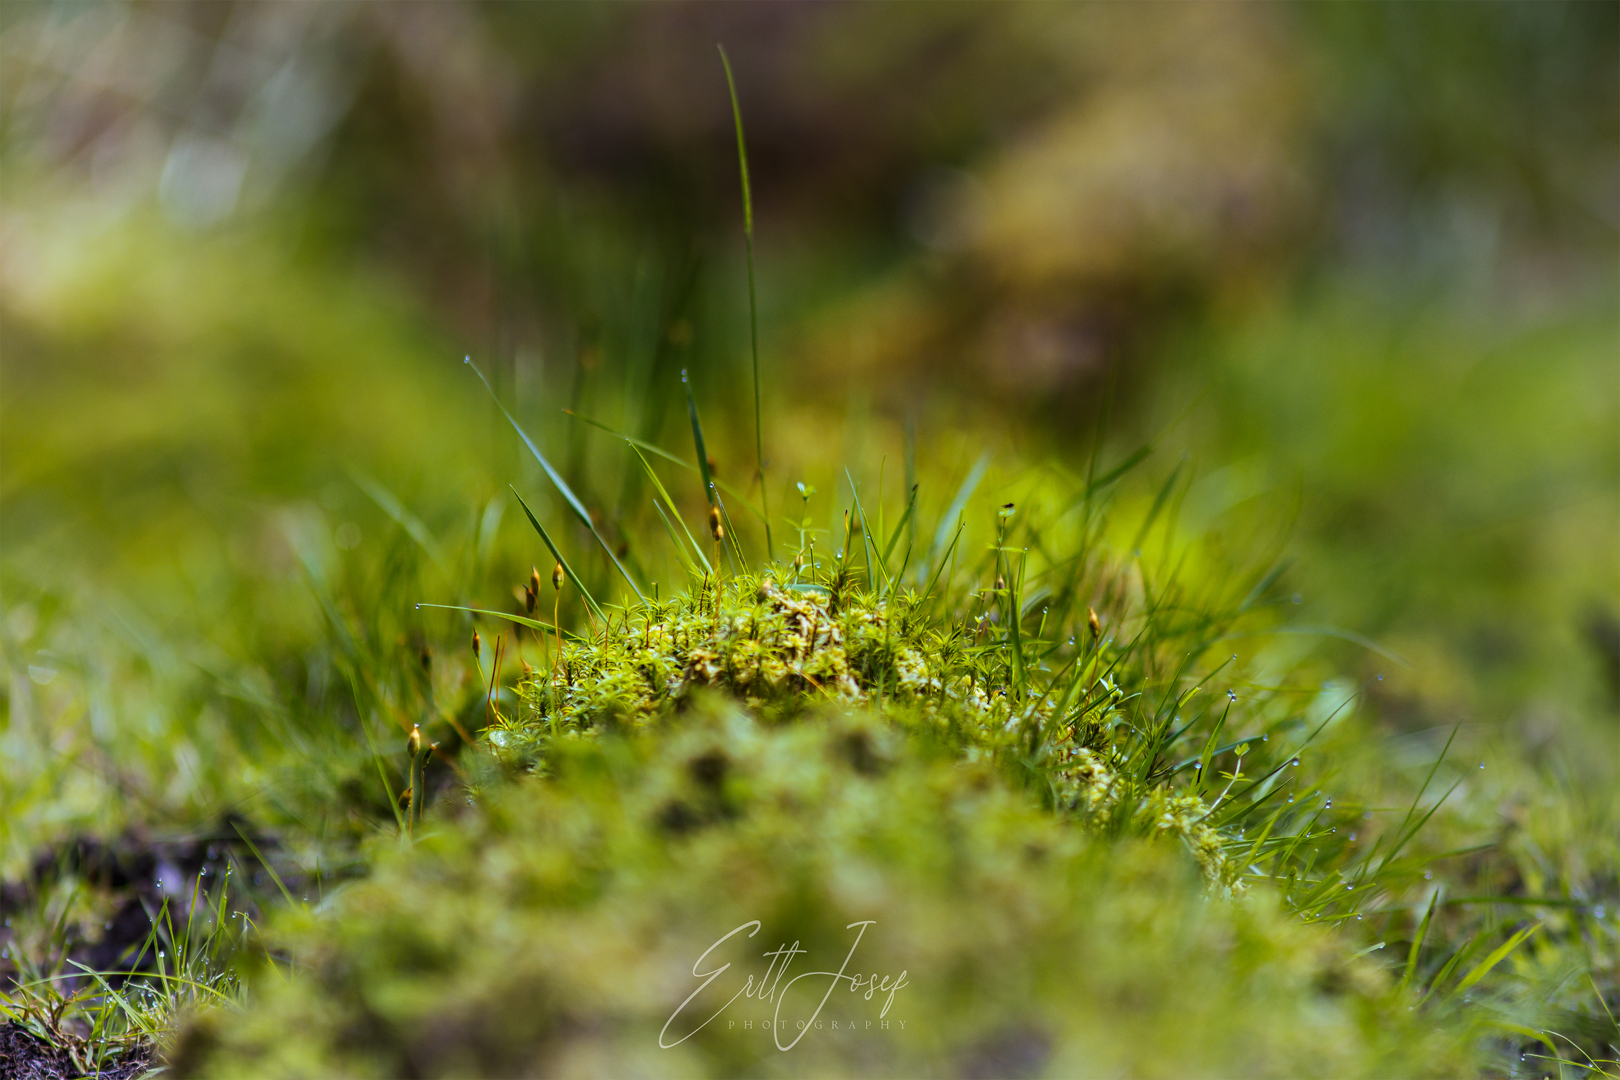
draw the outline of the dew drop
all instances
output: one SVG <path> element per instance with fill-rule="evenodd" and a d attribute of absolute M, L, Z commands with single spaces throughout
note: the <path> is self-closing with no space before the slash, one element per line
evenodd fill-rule
<path fill-rule="evenodd" d="M 1234 691 L 1230 689 L 1227 691 L 1227 695 L 1230 701 L 1235 702 L 1236 700 L 1236 695 Z"/>
<path fill-rule="evenodd" d="M 1481 770 L 1485 769 L 1485 765 L 1482 761 L 1478 766 Z"/>

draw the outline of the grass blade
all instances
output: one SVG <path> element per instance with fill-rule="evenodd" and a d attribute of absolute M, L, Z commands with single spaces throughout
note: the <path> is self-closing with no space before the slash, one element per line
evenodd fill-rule
<path fill-rule="evenodd" d="M 686 396 L 697 459 L 698 468 L 706 500 L 712 508 L 716 505 L 716 496 L 704 440 L 687 371 L 683 368 L 681 377 Z"/>
<path fill-rule="evenodd" d="M 699 471 L 690 463 L 652 443 L 629 436 L 607 425 L 578 413 L 565 409 L 563 413 L 621 439 L 633 447 L 655 454 L 689 471 Z M 765 519 L 760 510 L 748 502 L 746 494 L 727 482 L 711 476 L 711 481 L 718 490 L 731 495 L 744 505 L 754 516 L 764 523 Z"/>
<path fill-rule="evenodd" d="M 768 515 L 768 506 L 763 459 L 756 286 L 754 265 L 752 204 L 744 134 L 738 98 L 729 59 L 723 47 L 717 45 L 724 69 L 733 113 L 737 142 L 743 202 L 749 295 L 752 366 L 756 430 L 756 449 L 762 513 L 765 525 L 768 560 L 775 561 Z"/>
<path fill-rule="evenodd" d="M 252 840 L 238 822 L 232 821 L 233 827 L 252 853 L 264 867 L 289 905 L 294 907 L 298 905 L 273 867 L 263 856 Z"/>
<path fill-rule="evenodd" d="M 934 564 L 936 556 L 944 545 L 951 532 L 951 523 L 958 520 L 965 508 L 966 504 L 987 470 L 991 460 L 991 455 L 987 450 L 979 458 L 963 482 L 947 511 L 942 517 L 929 552 L 929 565 Z"/>
<path fill-rule="evenodd" d="M 463 606 L 426 603 L 417 603 L 416 608 L 430 608 L 460 611 L 484 615 L 501 619 L 537 630 L 553 633 L 557 630 L 549 623 L 514 614 L 494 610 Z M 584 640 L 577 635 L 564 631 L 566 635 L 577 640 Z"/>
<path fill-rule="evenodd" d="M 439 546 L 424 523 L 407 509 L 400 500 L 385 487 L 357 469 L 351 467 L 348 471 L 353 481 L 391 518 L 407 532 L 442 571 L 448 568 Z"/>
<path fill-rule="evenodd" d="M 564 480 L 501 402 L 488 381 L 469 357 L 464 361 L 478 376 L 503 414 L 531 452 L 575 514 L 596 539 L 640 601 L 645 599 L 638 586 L 605 539 L 600 534 L 586 509 Z"/>
<path fill-rule="evenodd" d="M 1428 907 L 1410 947 L 1406 966 L 1399 986 L 1403 992 L 1410 986 L 1415 975 L 1420 954 L 1441 893 L 1441 889 L 1436 889 L 1432 895 Z"/>
<path fill-rule="evenodd" d="M 1491 970 L 1534 933 L 1542 928 L 1543 924 L 1539 922 L 1523 928 L 1492 952 L 1488 956 L 1465 975 L 1451 993 L 1451 997 L 1462 993 L 1484 978 Z"/>
<path fill-rule="evenodd" d="M 605 623 L 606 618 L 604 613 L 575 571 L 562 555 L 552 539 L 540 523 L 529 506 L 513 488 L 513 493 L 534 528 L 539 534 L 556 561 L 563 567 L 565 575 L 573 583 L 592 612 Z"/>
<path fill-rule="evenodd" d="M 652 483 L 657 494 L 664 502 L 668 509 L 668 516 L 664 515 L 663 509 L 655 506 L 665 518 L 666 527 L 669 527 L 669 519 L 679 522 L 686 537 L 696 555 L 697 562 L 701 564 L 705 574 L 711 573 L 711 567 L 700 546 L 690 532 L 668 492 L 638 448 L 632 447 Z M 691 563 L 677 540 L 677 548 L 681 550 L 683 561 Z M 674 540 L 672 527 L 671 535 Z"/>

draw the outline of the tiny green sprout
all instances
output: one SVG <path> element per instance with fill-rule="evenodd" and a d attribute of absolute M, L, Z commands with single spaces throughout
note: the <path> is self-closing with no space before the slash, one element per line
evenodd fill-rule
<path fill-rule="evenodd" d="M 812 485 L 808 485 L 802 481 L 797 483 L 797 488 L 802 498 L 807 500 L 811 495 L 815 494 L 817 489 Z"/>

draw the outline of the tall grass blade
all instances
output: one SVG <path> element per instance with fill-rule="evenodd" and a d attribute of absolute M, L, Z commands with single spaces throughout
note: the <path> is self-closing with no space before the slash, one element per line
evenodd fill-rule
<path fill-rule="evenodd" d="M 1427 909 L 1411 944 L 1407 961 L 1400 985 L 1403 992 L 1410 986 L 1415 976 L 1420 955 L 1442 890 L 1437 888 L 1432 895 Z"/>
<path fill-rule="evenodd" d="M 657 494 L 668 508 L 668 515 L 664 514 L 663 508 L 654 503 L 676 543 L 677 549 L 681 551 L 683 561 L 691 565 L 692 561 L 675 537 L 669 520 L 679 522 L 695 556 L 697 563 L 701 564 L 704 574 L 710 573 L 712 569 L 699 544 L 690 532 L 669 494 L 646 459 L 636 450 L 637 456 L 652 483 Z"/>
<path fill-rule="evenodd" d="M 704 440 L 687 371 L 683 368 L 681 377 L 687 401 L 697 460 L 697 464 L 706 500 L 712 508 L 716 505 L 717 499 L 711 474 Z"/>
<path fill-rule="evenodd" d="M 762 513 L 765 525 L 768 560 L 774 561 L 774 552 L 768 516 L 768 505 L 763 458 L 756 287 L 754 265 L 752 204 L 743 125 L 732 69 L 723 46 L 717 45 L 725 72 L 735 125 L 743 202 L 750 312 L 750 324 L 756 436 L 756 451 Z"/>
<path fill-rule="evenodd" d="M 531 509 L 513 487 L 513 493 L 526 515 L 556 561 L 563 567 L 565 575 L 572 582 L 591 611 L 605 623 L 606 619 L 605 614 L 585 585 L 554 543 Z"/>
<path fill-rule="evenodd" d="M 623 440 L 631 446 L 657 455 L 689 471 L 698 471 L 693 464 L 649 442 L 629 436 L 607 425 L 571 410 L 564 409 L 565 414 Z M 718 490 L 731 495 L 744 505 L 754 516 L 764 522 L 762 512 L 749 502 L 746 493 L 717 477 L 711 477 L 711 481 Z"/>
<path fill-rule="evenodd" d="M 986 472 L 991 460 L 990 451 L 985 451 L 979 458 L 961 485 L 948 509 L 942 517 L 929 551 L 928 565 L 935 565 L 936 555 L 943 562 L 943 556 L 939 554 L 951 532 L 952 523 L 958 521 L 969 499 Z"/>
<path fill-rule="evenodd" d="M 467 357 L 464 362 L 478 375 L 498 407 L 536 459 L 575 514 L 595 538 L 640 601 L 645 599 L 638 586 L 605 539 L 600 534 L 586 509 L 565 481 L 501 402 L 481 370 Z"/>
<path fill-rule="evenodd" d="M 1535 932 L 1541 929 L 1544 924 L 1539 922 L 1523 928 L 1492 952 L 1488 956 L 1465 975 L 1451 993 L 1452 997 L 1464 992 L 1479 982 L 1496 966 Z"/>
<path fill-rule="evenodd" d="M 494 610 L 465 606 L 418 603 L 415 607 L 459 611 L 484 615 L 504 620 L 539 631 L 554 633 L 555 629 L 551 624 L 523 616 Z M 567 636 L 582 640 L 579 636 L 567 631 L 563 631 Z"/>

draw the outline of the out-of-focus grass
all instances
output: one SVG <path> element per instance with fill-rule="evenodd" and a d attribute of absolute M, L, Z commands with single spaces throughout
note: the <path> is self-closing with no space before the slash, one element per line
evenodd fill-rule
<path fill-rule="evenodd" d="M 1612 299 L 1596 292 L 1553 307 L 1537 304 L 1505 282 L 1476 281 L 1474 290 L 1400 289 L 1344 277 L 1327 279 L 1238 322 L 1217 320 L 1180 344 L 1161 387 L 1206 394 L 1173 441 L 1230 463 L 1208 477 L 1188 506 L 1191 514 L 1281 492 L 1297 500 L 1296 561 L 1285 581 L 1298 592 L 1300 628 L 1370 639 L 1377 648 L 1324 636 L 1325 654 L 1369 689 L 1359 715 L 1366 735 L 1339 763 L 1340 777 L 1329 782 L 1376 804 L 1390 779 L 1415 768 L 1455 731 L 1461 754 L 1476 764 L 1418 845 L 1430 853 L 1479 848 L 1443 861 L 1431 870 L 1457 905 L 1436 924 L 1444 930 L 1520 917 L 1528 896 L 1567 897 L 1573 907 L 1536 910 L 1546 929 L 1511 966 L 1525 979 L 1542 980 L 1550 1028 L 1585 1029 L 1601 1042 L 1615 1037 L 1599 993 L 1612 1009 L 1620 967 L 1620 867 L 1613 840 L 1620 830 L 1620 712 L 1613 672 L 1620 655 L 1608 627 L 1620 611 L 1620 384 L 1612 358 L 1618 319 Z"/>

